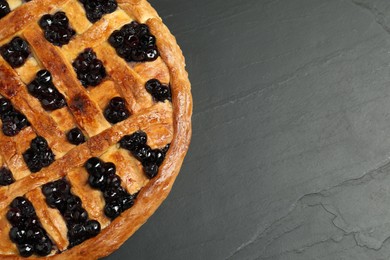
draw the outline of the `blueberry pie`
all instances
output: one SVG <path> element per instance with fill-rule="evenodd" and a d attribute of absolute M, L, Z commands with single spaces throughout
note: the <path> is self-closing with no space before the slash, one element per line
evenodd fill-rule
<path fill-rule="evenodd" d="M 190 142 L 192 105 L 191 93 L 183 56 L 175 40 L 156 12 L 146 0 L 0 0 L 0 259 L 39 258 L 70 259 L 97 259 L 112 253 L 143 224 L 167 196 L 179 171 Z"/>

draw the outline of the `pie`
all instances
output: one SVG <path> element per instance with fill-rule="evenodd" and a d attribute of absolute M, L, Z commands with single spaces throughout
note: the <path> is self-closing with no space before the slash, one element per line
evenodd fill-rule
<path fill-rule="evenodd" d="M 150 4 L 144 0 L 0 0 L 0 259 L 38 258 L 45 257 L 56 259 L 95 259 L 103 257 L 114 251 L 139 228 L 158 207 L 167 196 L 179 171 L 190 142 L 191 130 L 192 98 L 183 55 L 174 38 Z"/>

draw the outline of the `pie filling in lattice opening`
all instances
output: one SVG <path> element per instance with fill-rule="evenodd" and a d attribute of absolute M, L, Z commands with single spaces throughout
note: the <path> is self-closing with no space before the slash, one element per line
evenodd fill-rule
<path fill-rule="evenodd" d="M 69 249 L 96 235 L 123 212 L 134 205 L 138 193 L 152 178 L 156 177 L 165 157 L 172 139 L 172 100 L 168 68 L 159 56 L 155 37 L 146 25 L 136 21 L 113 0 L 58 1 L 64 6 L 39 15 L 36 20 L 24 25 L 22 30 L 0 40 L 0 69 L 4 78 L 0 84 L 0 117 L 1 121 L 0 144 L 0 189 L 22 187 L 13 198 L 8 198 L 8 206 L 1 209 L 0 227 L 3 231 L 0 237 L 9 236 L 10 242 L 0 246 L 0 255 L 18 252 L 22 256 L 46 256 Z M 37 6 L 36 1 L 0 0 L 0 18 L 5 19 L 14 12 L 26 5 Z M 22 185 L 35 179 L 28 178 L 33 174 L 48 181 L 44 184 Z M 48 8 L 50 0 L 42 0 L 42 9 Z M 106 136 L 114 136 L 109 141 Z M 64 165 L 69 161 L 73 165 Z"/>

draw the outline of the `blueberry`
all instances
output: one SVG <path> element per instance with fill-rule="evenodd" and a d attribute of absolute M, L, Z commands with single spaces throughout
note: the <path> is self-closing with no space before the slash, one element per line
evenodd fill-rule
<path fill-rule="evenodd" d="M 150 164 L 143 167 L 143 168 L 146 175 L 149 179 L 151 179 L 155 177 L 157 175 L 159 167 L 155 164 Z"/>
<path fill-rule="evenodd" d="M 112 33 L 107 41 L 116 49 L 117 54 L 128 62 L 136 62 L 153 61 L 157 59 L 159 55 L 156 44 L 156 40 L 154 36 L 150 34 L 148 26 L 144 24 L 140 24 L 136 22 L 132 22 L 132 23 L 124 25 L 120 30 L 117 30 Z"/>
<path fill-rule="evenodd" d="M 116 187 L 112 187 L 114 188 L 109 188 L 104 191 L 103 194 L 104 197 L 106 201 L 110 201 L 114 199 L 119 198 L 117 197 L 121 194 L 118 193 L 118 188 Z"/>
<path fill-rule="evenodd" d="M 135 151 L 139 145 L 140 146 L 146 145 L 147 139 L 146 133 L 142 131 L 137 131 L 131 135 L 127 135 L 123 137 L 120 141 L 120 147 L 126 149 L 130 151 Z"/>
<path fill-rule="evenodd" d="M 68 235 L 70 246 L 68 247 L 72 247 L 83 242 L 87 238 L 91 237 L 87 230 L 86 226 L 89 223 L 88 218 L 88 214 L 86 210 L 82 207 L 82 203 L 80 198 L 72 194 L 70 188 L 70 183 L 64 178 L 57 181 L 44 185 L 43 190 L 47 201 L 60 211 L 66 222 L 68 229 Z M 95 176 L 97 174 L 104 175 L 100 172 L 94 172 Z M 40 239 L 38 244 L 42 242 Z M 89 229 L 94 230 L 93 227 Z M 90 163 L 93 161 L 92 159 Z"/>
<path fill-rule="evenodd" d="M 158 50 L 153 47 L 148 47 L 150 48 L 146 49 L 145 54 L 147 62 L 148 61 L 153 61 L 157 59 L 159 55 Z"/>
<path fill-rule="evenodd" d="M 0 0 L 0 19 L 7 15 L 7 14 L 11 12 L 8 2 L 5 0 Z"/>
<path fill-rule="evenodd" d="M 95 175 L 90 175 L 88 178 L 88 182 L 91 187 L 98 189 L 104 189 L 106 180 L 105 179 L 103 174 L 93 174 Z"/>
<path fill-rule="evenodd" d="M 10 230 L 9 235 L 11 240 L 15 243 L 22 243 L 26 240 L 27 236 L 26 230 L 18 228 L 19 227 L 12 227 Z"/>
<path fill-rule="evenodd" d="M 96 54 L 91 48 L 87 48 L 76 58 L 72 64 L 78 78 L 84 87 L 92 86 L 96 86 L 100 84 L 106 76 L 106 71 L 104 66 L 102 62 L 98 58 L 97 60 Z"/>
<path fill-rule="evenodd" d="M 140 35 L 144 35 L 143 36 L 147 34 L 149 34 L 149 29 L 147 25 L 145 24 L 140 24 L 135 28 L 136 32 Z"/>
<path fill-rule="evenodd" d="M 57 187 L 55 186 L 53 182 L 49 183 L 48 183 L 44 185 L 43 184 L 42 191 L 45 196 L 50 196 L 52 193 L 57 191 Z"/>
<path fill-rule="evenodd" d="M 109 106 L 113 109 L 119 110 L 125 108 L 125 100 L 123 98 L 119 97 L 115 97 L 110 100 Z"/>
<path fill-rule="evenodd" d="M 30 201 L 23 197 L 16 197 L 12 202 L 10 206 L 11 209 L 7 212 L 7 218 L 13 226 L 11 228 L 9 232 L 9 236 L 12 241 L 16 244 L 19 250 L 20 255 L 24 257 L 31 256 L 35 251 L 38 255 L 42 256 L 47 255 L 51 252 L 52 247 L 52 243 L 48 237 L 47 238 L 46 232 L 41 226 L 38 220 L 33 207 Z"/>
<path fill-rule="evenodd" d="M 119 176 L 115 174 L 116 172 L 116 166 L 111 162 L 104 163 L 100 159 L 92 158 L 90 163 L 92 170 L 94 165 L 104 165 L 104 170 L 96 172 L 96 171 L 89 172 L 89 176 L 88 181 L 91 186 L 102 191 L 104 199 L 106 203 L 104 210 L 106 216 L 112 219 L 116 218 L 124 210 L 132 206 L 134 197 L 128 194 L 122 186 L 121 188 L 121 180 Z M 142 142 L 146 142 L 140 132 L 136 135 Z"/>
<path fill-rule="evenodd" d="M 73 238 L 80 238 L 84 236 L 85 235 L 85 231 L 86 231 L 84 226 L 81 224 L 75 224 L 69 231 L 69 236 Z"/>
<path fill-rule="evenodd" d="M 85 137 L 83 133 L 80 129 L 76 127 L 76 128 L 71 129 L 67 134 L 67 138 L 70 143 L 76 145 L 78 145 L 84 143 L 86 141 Z"/>
<path fill-rule="evenodd" d="M 12 202 L 10 206 L 12 207 L 10 208 L 20 208 L 25 207 L 30 205 L 32 204 L 23 197 L 16 197 Z"/>
<path fill-rule="evenodd" d="M 122 203 L 122 209 L 123 211 L 128 209 L 132 207 L 134 204 L 134 200 L 132 196 L 130 195 L 125 195 L 127 196 L 123 196 L 120 200 L 121 205 Z"/>
<path fill-rule="evenodd" d="M 130 62 L 133 61 L 137 62 L 141 62 L 145 60 L 147 56 L 145 51 L 143 49 L 137 48 L 135 48 L 131 50 L 131 55 L 125 57 L 126 61 Z"/>
<path fill-rule="evenodd" d="M 85 167 L 88 173 L 92 174 L 99 173 L 103 173 L 105 169 L 104 168 L 104 162 L 98 158 L 97 157 L 93 157 L 89 159 L 88 159 L 86 163 L 85 162 Z"/>
<path fill-rule="evenodd" d="M 158 149 L 154 149 L 156 150 L 153 150 L 154 154 L 155 162 L 157 166 L 160 166 L 163 162 L 165 158 L 165 154 L 162 150 Z"/>
<path fill-rule="evenodd" d="M 115 97 L 113 98 L 112 98 L 104 111 L 104 115 L 108 122 L 112 123 L 113 124 L 120 122 L 126 119 L 130 116 L 130 111 L 126 108 L 124 99 L 120 97 Z"/>
<path fill-rule="evenodd" d="M 35 251 L 37 255 L 41 256 L 45 256 L 49 255 L 52 250 L 52 246 L 53 246 L 51 241 L 49 240 L 45 240 L 47 241 L 40 242 L 35 245 Z"/>
<path fill-rule="evenodd" d="M 46 39 L 54 45 L 58 46 L 62 46 L 69 43 L 69 42 L 76 33 L 70 26 L 68 18 L 64 12 L 58 12 L 53 15 L 47 14 L 41 17 L 39 23 L 40 27 L 44 30 L 44 35 Z"/>
<path fill-rule="evenodd" d="M 11 172 L 8 168 L 4 167 L 1 167 L 0 170 L 0 186 L 6 186 L 11 184 L 15 181 Z"/>
<path fill-rule="evenodd" d="M 152 152 L 150 147 L 146 145 L 140 145 L 142 146 L 138 146 L 132 153 L 138 160 L 142 162 L 142 161 L 147 160 L 152 156 Z"/>
<path fill-rule="evenodd" d="M 64 27 L 68 25 L 69 23 L 69 21 L 65 13 L 60 11 L 60 12 L 55 13 L 53 17 L 53 22 L 58 25 L 60 25 Z"/>
<path fill-rule="evenodd" d="M 116 48 L 122 45 L 124 41 L 124 37 L 121 30 L 116 30 L 110 35 L 109 39 L 109 43 L 115 48 Z"/>
<path fill-rule="evenodd" d="M 88 213 L 83 208 L 79 207 L 71 211 L 66 211 L 64 214 L 65 219 L 67 219 L 67 222 L 76 223 L 81 223 L 85 222 L 88 218 Z"/>
<path fill-rule="evenodd" d="M 113 175 L 108 176 L 106 182 L 108 187 L 119 187 L 121 184 L 121 180 L 119 176 L 114 174 L 111 174 Z"/>
<path fill-rule="evenodd" d="M 93 237 L 100 233 L 101 227 L 100 223 L 98 221 L 94 220 L 90 220 L 86 222 L 86 231 L 89 237 Z"/>
<path fill-rule="evenodd" d="M 41 70 L 37 72 L 36 76 L 36 80 L 41 84 L 46 84 L 51 82 L 52 81 L 52 77 L 50 72 L 47 70 Z"/>
<path fill-rule="evenodd" d="M 41 70 L 36 74 L 36 78 L 27 86 L 29 93 L 39 100 L 43 108 L 48 111 L 52 111 L 66 106 L 65 98 L 55 87 L 52 82 L 52 77 L 50 72 L 46 70 Z"/>
<path fill-rule="evenodd" d="M 17 127 L 17 129 L 22 129 L 27 126 L 29 125 L 29 123 L 26 117 L 23 115 L 19 113 L 15 113 L 14 118 L 13 116 L 13 121 L 14 123 Z"/>
<path fill-rule="evenodd" d="M 18 208 L 11 208 L 7 213 L 6 218 L 7 216 L 7 219 L 11 224 L 16 226 L 20 224 L 23 219 L 22 213 L 20 209 Z"/>
<path fill-rule="evenodd" d="M 58 208 L 62 206 L 64 202 L 65 198 L 64 197 L 61 193 L 54 193 L 50 196 L 47 196 L 46 199 L 47 204 L 51 207 L 54 208 Z"/>
<path fill-rule="evenodd" d="M 58 191 L 59 192 L 63 194 L 69 194 L 70 192 L 70 185 L 65 179 L 61 179 L 56 182 L 56 186 Z"/>
<path fill-rule="evenodd" d="M 81 201 L 79 197 L 77 196 L 70 196 L 72 197 L 68 197 L 68 199 L 66 201 L 67 209 L 68 211 L 72 211 L 76 209 L 76 208 L 81 206 Z"/>
<path fill-rule="evenodd" d="M 28 257 L 32 255 L 34 253 L 34 249 L 32 245 L 28 244 L 22 244 L 18 245 L 19 254 L 23 257 Z"/>
<path fill-rule="evenodd" d="M 35 151 L 39 152 L 40 151 L 44 151 L 48 148 L 48 144 L 46 140 L 42 137 L 40 136 L 36 136 L 31 142 L 31 148 Z"/>
<path fill-rule="evenodd" d="M 93 23 L 94 23 L 101 19 L 104 14 L 106 14 L 114 12 L 117 8 L 117 2 L 114 0 L 81 0 L 84 6 L 88 20 Z"/>
<path fill-rule="evenodd" d="M 26 227 L 30 227 L 39 226 L 39 222 L 36 217 L 37 216 L 32 216 L 29 218 L 27 218 L 25 223 L 23 223 Z"/>
<path fill-rule="evenodd" d="M 23 39 L 17 36 L 13 38 L 10 42 L 4 45 L 0 48 L 0 52 L 3 57 L 13 68 L 17 68 L 22 66 L 25 62 L 29 56 L 31 52 L 30 51 L 28 43 Z"/>
<path fill-rule="evenodd" d="M 105 168 L 105 172 L 107 176 L 114 175 L 116 172 L 116 168 L 115 164 L 111 162 L 107 162 L 107 164 L 106 162 L 104 166 Z"/>
<path fill-rule="evenodd" d="M 152 47 L 154 46 L 156 42 L 156 38 L 152 35 L 143 35 L 141 39 L 141 43 L 146 46 L 152 46 Z"/>
<path fill-rule="evenodd" d="M 104 208 L 104 212 L 106 216 L 112 219 L 114 219 L 120 215 L 122 211 L 121 205 L 116 201 L 112 201 L 111 203 L 106 204 Z"/>
<path fill-rule="evenodd" d="M 161 84 L 161 82 L 156 79 L 152 79 L 152 80 L 147 81 L 145 87 L 148 92 L 149 93 L 150 93 L 155 101 L 163 102 L 166 100 L 167 100 L 171 101 L 172 97 L 171 96 L 171 92 L 170 87 L 165 85 Z"/>
<path fill-rule="evenodd" d="M 26 240 L 31 243 L 33 243 L 36 241 L 34 240 L 39 240 L 40 238 L 44 236 L 43 231 L 43 230 L 37 227 L 34 227 L 28 230 L 27 229 L 26 236 Z"/>
<path fill-rule="evenodd" d="M 42 17 L 39 22 L 40 27 L 44 29 L 45 29 L 50 26 L 53 25 L 53 19 L 52 15 L 48 14 L 47 14 L 43 16 Z"/>
<path fill-rule="evenodd" d="M 12 110 L 13 108 L 11 103 L 8 99 L 2 98 L 0 98 L 0 114 L 3 114 Z"/>
<path fill-rule="evenodd" d="M 122 121 L 126 119 L 130 116 L 130 114 L 128 110 L 114 110 L 109 107 L 107 107 L 104 112 L 104 115 L 108 122 L 115 124 Z"/>
<path fill-rule="evenodd" d="M 24 160 L 26 163 L 31 172 L 35 173 L 36 172 L 40 171 L 43 167 L 46 167 L 50 165 L 55 160 L 55 156 L 51 150 L 48 146 L 47 142 L 43 137 L 39 136 L 38 136 L 31 141 L 31 147 L 24 152 L 23 155 Z"/>

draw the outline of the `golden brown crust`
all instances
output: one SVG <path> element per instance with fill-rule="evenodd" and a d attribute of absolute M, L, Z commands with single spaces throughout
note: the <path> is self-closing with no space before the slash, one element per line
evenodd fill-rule
<path fill-rule="evenodd" d="M 58 90 L 62 92 L 66 98 L 69 108 L 72 112 L 78 124 L 91 136 L 98 134 L 102 131 L 110 127 L 110 125 L 104 118 L 101 111 L 98 107 L 97 104 L 90 99 L 86 91 L 77 79 L 71 66 L 64 56 L 58 49 L 58 48 L 50 43 L 44 38 L 43 33 L 35 33 L 38 31 L 42 32 L 38 25 L 33 25 L 30 29 L 25 31 L 24 35 L 32 47 L 36 56 L 38 56 L 43 65 L 51 72 L 54 81 Z"/>
<path fill-rule="evenodd" d="M 3 41 L 7 39 L 21 30 L 25 28 L 25 26 L 34 21 L 37 21 L 39 17 L 49 12 L 58 6 L 62 5 L 70 0 L 42 0 L 38 1 L 32 1 L 21 6 L 2 19 L 0 21 L 0 37 Z"/>
<path fill-rule="evenodd" d="M 106 256 L 118 248 L 153 214 L 169 193 L 181 166 L 189 146 L 191 135 L 192 100 L 190 90 L 190 84 L 185 67 L 184 57 L 174 37 L 148 2 L 144 0 L 118 0 L 120 7 L 137 20 L 148 24 L 150 29 L 157 39 L 157 43 L 161 58 L 168 68 L 172 94 L 172 108 L 166 104 L 160 103 L 147 107 L 128 119 L 103 131 L 99 135 L 95 135 L 84 144 L 76 147 L 51 165 L 38 173 L 26 177 L 6 188 L 0 188 L 0 212 L 4 212 L 14 197 L 25 194 L 48 182 L 65 176 L 69 170 L 69 164 L 73 167 L 80 167 L 89 157 L 101 155 L 121 139 L 125 135 L 141 129 L 152 133 L 162 131 L 171 141 L 171 145 L 157 177 L 149 181 L 141 190 L 133 207 L 123 213 L 108 226 L 97 236 L 84 242 L 80 245 L 56 255 L 47 257 L 57 259 L 96 259 Z M 166 139 L 159 140 L 159 135 L 154 136 L 147 134 L 153 142 L 151 146 L 158 146 L 165 143 Z M 15 255 L 0 255 L 2 259 L 21 259 Z M 134 98 L 135 94 L 131 93 L 129 99 Z M 122 154 L 114 153 L 114 157 Z M 132 70 L 128 69 L 131 75 Z"/>
<path fill-rule="evenodd" d="M 27 92 L 25 84 L 19 80 L 17 75 L 8 64 L 0 57 L 0 94 L 5 97 L 11 100 L 15 107 L 20 111 L 28 118 L 38 135 L 43 136 L 49 143 L 55 153 L 59 156 L 61 156 L 70 150 L 73 147 L 66 141 L 64 133 L 60 130 L 54 120 L 45 113 L 38 100 L 31 97 Z"/>

